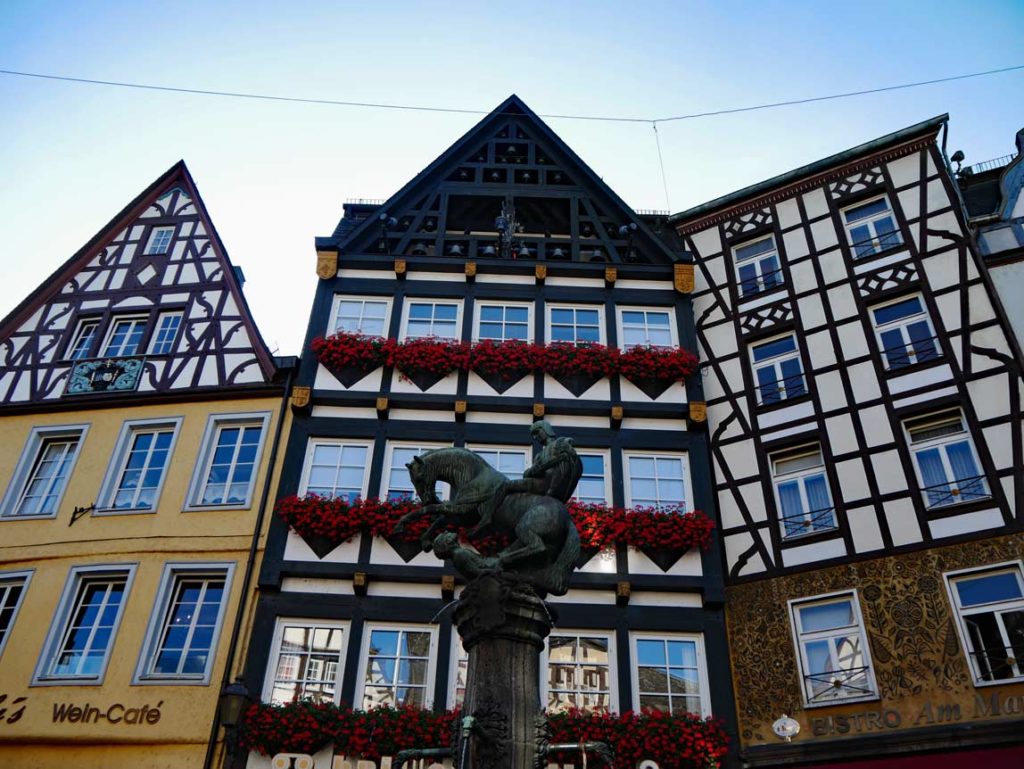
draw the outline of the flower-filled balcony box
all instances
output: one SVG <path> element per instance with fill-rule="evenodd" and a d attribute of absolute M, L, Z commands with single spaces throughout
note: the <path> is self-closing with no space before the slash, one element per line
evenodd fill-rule
<path fill-rule="evenodd" d="M 318 361 L 347 388 L 351 387 L 372 371 L 389 363 L 395 344 L 393 340 L 347 332 L 340 332 L 327 337 L 318 337 L 312 341 L 311 348 Z"/>
<path fill-rule="evenodd" d="M 459 710 L 440 712 L 410 707 L 384 707 L 363 711 L 332 703 L 301 700 L 279 705 L 254 703 L 246 711 L 235 735 L 240 748 L 269 758 L 281 753 L 315 754 L 331 745 L 333 755 L 380 764 L 383 757 L 394 757 L 402 750 L 417 748 L 447 748 L 461 715 Z M 546 715 L 550 744 L 576 744 L 589 740 L 606 741 L 612 748 L 617 767 L 636 767 L 646 760 L 654 760 L 661 769 L 717 769 L 728 752 L 728 739 L 721 720 L 690 713 L 670 713 L 651 710 L 618 714 L 572 710 Z M 549 755 L 550 762 L 577 767 L 583 765 L 578 752 Z"/>
<path fill-rule="evenodd" d="M 483 340 L 474 344 L 470 351 L 468 363 L 469 370 L 474 372 L 498 393 L 503 393 L 539 367 L 543 348 L 522 340 L 512 339 L 503 341 Z"/>
<path fill-rule="evenodd" d="M 595 343 L 553 342 L 542 348 L 540 356 L 540 367 L 567 390 L 577 397 L 581 396 L 601 379 L 613 375 L 617 370 L 618 349 Z"/>
<path fill-rule="evenodd" d="M 425 391 L 455 371 L 468 369 L 470 350 L 470 344 L 463 342 L 429 337 L 406 340 L 393 346 L 391 356 L 391 362 L 402 378 L 413 383 L 421 390 Z"/>
<path fill-rule="evenodd" d="M 666 347 L 647 345 L 637 345 L 619 353 L 617 361 L 619 374 L 627 379 L 653 400 L 657 399 L 674 383 L 683 381 L 697 370 L 698 360 L 694 354 L 680 347 Z"/>

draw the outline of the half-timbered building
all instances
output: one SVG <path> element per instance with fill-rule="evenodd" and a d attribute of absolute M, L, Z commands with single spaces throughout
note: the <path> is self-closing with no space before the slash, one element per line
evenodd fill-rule
<path fill-rule="evenodd" d="M 1024 563 L 1024 449 L 1022 445 L 1020 361 L 985 263 L 972 243 L 954 180 L 944 157 L 946 115 L 904 129 L 670 217 L 697 271 L 693 300 L 697 340 L 704 363 L 712 467 L 725 557 L 728 629 L 743 762 L 750 766 L 808 765 L 919 766 L 906 754 L 932 750 L 927 766 L 960 766 L 973 759 L 991 766 L 1019 766 L 1024 754 L 1020 727 L 1024 688 Z"/>
<path fill-rule="evenodd" d="M 0 570 L 0 759 L 5 767 L 201 766 L 218 734 L 214 716 L 239 632 L 240 610 L 260 542 L 256 539 L 259 506 L 267 497 L 271 459 L 286 411 L 281 373 L 286 363 L 270 356 L 242 297 L 242 271 L 232 266 L 184 162 L 160 176 L 0 323 Z"/>
<path fill-rule="evenodd" d="M 585 467 L 576 497 L 601 509 L 666 506 L 713 515 L 701 377 L 622 377 L 609 369 L 568 371 L 528 365 L 427 373 L 383 362 L 338 364 L 321 338 L 342 334 L 378 337 L 398 344 L 518 340 L 531 345 L 693 348 L 692 265 L 684 264 L 663 215 L 640 215 L 624 203 L 521 99 L 511 96 L 387 201 L 349 202 L 334 233 L 317 239 L 317 288 L 298 374 L 296 407 L 277 497 L 400 500 L 414 493 L 405 464 L 431 447 L 460 446 L 474 450 L 510 477 L 519 477 L 532 461 L 531 423 L 544 418 L 558 434 L 572 438 Z M 364 708 L 408 704 L 444 711 L 460 703 L 465 660 L 447 608 L 462 585 L 452 566 L 381 529 L 324 541 L 323 530 L 298 531 L 279 518 L 271 526 L 246 674 L 247 687 L 267 703 L 306 698 Z M 558 618 L 542 662 L 542 697 L 549 710 L 639 711 L 642 707 L 719 716 L 732 728 L 732 702 L 725 648 L 722 572 L 717 548 L 611 544 L 602 550 L 586 549 L 567 595 L 549 597 Z"/>

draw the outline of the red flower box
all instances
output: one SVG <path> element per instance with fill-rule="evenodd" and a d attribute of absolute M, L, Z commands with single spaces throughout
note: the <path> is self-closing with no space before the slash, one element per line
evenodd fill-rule
<path fill-rule="evenodd" d="M 694 354 L 680 347 L 662 347 L 646 345 L 637 345 L 619 353 L 618 360 L 618 369 L 620 374 L 631 380 L 652 379 L 666 381 L 681 381 L 695 372 L 699 361 Z"/>
<path fill-rule="evenodd" d="M 587 342 L 576 343 L 570 342 L 553 342 L 541 348 L 540 367 L 553 376 L 570 376 L 578 374 L 590 376 L 610 376 L 617 371 L 617 359 L 620 352 L 615 348 L 610 348 L 600 344 Z"/>
<path fill-rule="evenodd" d="M 651 508 L 639 507 L 630 509 L 614 508 L 603 504 L 589 503 L 571 500 L 568 507 L 579 532 L 582 548 L 605 549 L 621 543 L 635 549 L 656 548 L 682 552 L 697 547 L 706 550 L 710 545 L 715 522 L 701 511 L 684 511 L 673 508 Z"/>
<path fill-rule="evenodd" d="M 420 375 L 429 377 L 442 378 L 459 369 L 465 370 L 468 366 L 470 345 L 467 343 L 427 337 L 412 339 L 395 344 L 392 348 L 389 362 L 399 371 L 403 379 L 409 380 Z"/>

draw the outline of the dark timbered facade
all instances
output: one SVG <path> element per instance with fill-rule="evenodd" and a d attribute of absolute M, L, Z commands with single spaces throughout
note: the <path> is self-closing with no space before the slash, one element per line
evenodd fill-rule
<path fill-rule="evenodd" d="M 1021 558 L 1024 482 L 1020 360 L 985 264 L 972 243 L 959 196 L 937 137 L 947 124 L 943 115 L 670 217 L 697 270 L 694 306 L 697 340 L 704 363 L 711 455 L 727 575 L 729 633 L 743 758 L 748 765 L 828 764 L 888 755 L 886 766 L 903 766 L 894 754 L 972 748 L 994 766 L 1020 760 L 1024 575 Z M 773 733 L 773 726 L 801 729 L 790 744 Z"/>
<path fill-rule="evenodd" d="M 694 348 L 691 265 L 683 264 L 662 216 L 637 216 L 519 98 L 510 97 L 387 202 L 349 204 L 334 234 L 316 240 L 318 284 L 297 382 L 294 421 L 283 462 L 278 498 L 314 492 L 329 496 L 396 498 L 412 492 L 404 463 L 427 448 L 456 445 L 475 450 L 512 477 L 532 462 L 531 423 L 544 417 L 559 434 L 572 437 L 585 465 L 578 498 L 621 508 L 668 503 L 713 515 L 701 379 L 636 384 L 623 377 L 520 372 L 503 380 L 463 370 L 443 376 L 404 378 L 389 366 L 342 370 L 326 368 L 310 350 L 315 339 L 337 332 L 357 332 L 399 340 L 438 336 L 462 340 L 589 341 L 621 349 L 643 341 Z M 380 703 L 410 703 L 443 710 L 459 703 L 463 660 L 447 606 L 461 587 L 452 567 L 391 537 L 360 534 L 333 549 L 304 538 L 278 518 L 271 527 L 247 669 L 247 686 L 267 701 L 284 702 L 301 695 L 368 708 Z M 585 556 L 566 596 L 550 598 L 558 614 L 541 686 L 546 705 L 555 710 L 574 707 L 620 712 L 650 706 L 717 716 L 733 725 L 730 679 L 725 653 L 722 573 L 717 547 L 664 552 L 621 545 Z M 656 646 L 677 658 L 679 690 L 658 685 L 647 650 Z"/>

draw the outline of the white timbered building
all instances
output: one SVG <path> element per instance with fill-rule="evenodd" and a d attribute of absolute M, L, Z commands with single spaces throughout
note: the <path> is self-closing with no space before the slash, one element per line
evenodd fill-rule
<path fill-rule="evenodd" d="M 888 756 L 886 766 L 903 767 L 895 755 L 916 750 L 970 748 L 991 766 L 1011 765 L 997 747 L 1021 740 L 1011 711 L 978 705 L 1020 696 L 1024 578 L 1021 556 L 1024 486 L 1020 361 L 985 264 L 974 247 L 944 150 L 947 117 L 942 115 L 670 217 L 696 268 L 695 325 L 704 371 L 713 473 L 727 576 L 728 625 L 743 760 L 749 765 L 832 765 L 841 760 Z M 772 726 L 784 713 L 801 728 L 792 743 L 782 742 Z M 964 753 L 949 759 L 958 767 L 975 756 Z"/>
<path fill-rule="evenodd" d="M 455 445 L 473 449 L 509 476 L 519 476 L 532 460 L 531 423 L 544 417 L 560 435 L 572 437 L 585 466 L 577 497 L 620 507 L 668 503 L 713 515 L 701 377 L 644 389 L 619 376 L 561 377 L 530 371 L 513 382 L 494 382 L 468 371 L 410 382 L 388 366 L 353 373 L 328 370 L 310 351 L 313 340 L 342 330 L 402 340 L 425 336 L 465 340 L 588 341 L 621 348 L 645 342 L 694 348 L 690 265 L 682 264 L 664 216 L 638 216 L 536 115 L 513 95 L 387 201 L 350 203 L 333 235 L 317 239 L 319 280 L 296 385 L 310 388 L 308 402 L 296 410 L 277 497 L 308 494 L 389 499 L 413 492 L 405 464 L 425 449 Z M 260 580 L 260 596 L 247 667 L 247 686 L 267 701 L 286 702 L 299 695 L 366 708 L 382 702 L 445 709 L 457 705 L 464 659 L 446 606 L 461 587 L 452 566 L 392 538 L 362 535 L 320 554 L 281 520 L 274 520 Z M 622 546 L 587 555 L 565 596 L 550 599 L 558 614 L 541 683 L 543 701 L 555 711 L 575 707 L 617 712 L 649 707 L 719 716 L 732 728 L 730 680 L 726 658 L 722 574 L 717 547 L 662 554 Z M 668 680 L 665 649 L 681 668 L 672 670 L 673 692 L 656 682 Z M 315 673 L 301 660 L 316 656 Z M 399 671 L 386 681 L 381 671 Z"/>

